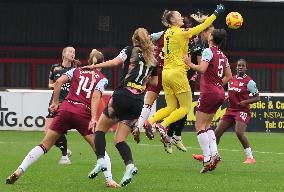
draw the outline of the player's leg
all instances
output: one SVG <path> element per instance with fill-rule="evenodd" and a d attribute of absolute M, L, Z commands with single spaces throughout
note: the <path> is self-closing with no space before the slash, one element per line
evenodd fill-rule
<path fill-rule="evenodd" d="M 210 151 L 209 140 L 208 135 L 206 131 L 206 125 L 208 121 L 210 118 L 210 114 L 205 113 L 200 111 L 197 111 L 196 114 L 196 121 L 195 126 L 197 133 L 197 138 L 201 149 L 204 157 L 203 163 L 203 167 L 200 172 L 200 173 L 204 173 L 210 170 L 210 163 L 211 155 Z"/>
<path fill-rule="evenodd" d="M 159 121 L 170 115 L 172 111 L 176 109 L 178 105 L 177 99 L 174 92 L 172 88 L 171 82 L 173 81 L 172 77 L 172 73 L 171 70 L 163 70 L 162 75 L 162 84 L 164 91 L 165 95 L 166 107 L 159 110 L 152 116 L 149 119 L 145 124 L 146 126 L 150 127 L 155 123 L 158 121 Z M 159 124 L 156 128 L 163 140 L 163 141 L 167 142 L 167 137 L 165 127 L 164 127 Z"/>
<path fill-rule="evenodd" d="M 104 113 L 102 113 L 98 121 L 98 123 L 96 127 L 94 141 L 95 147 L 95 151 L 97 158 L 97 163 L 94 168 L 88 175 L 88 176 L 90 179 L 94 179 L 102 170 L 103 173 L 106 169 L 107 171 L 107 165 L 105 161 L 106 142 L 105 135 L 106 133 L 109 129 L 111 127 L 116 123 L 117 123 L 117 120 L 112 119 L 107 116 L 104 111 Z M 106 109 L 107 110 L 108 106 Z M 94 145 L 93 148 L 94 150 Z"/>
<path fill-rule="evenodd" d="M 171 72 L 168 77 L 168 82 L 167 82 L 172 89 L 173 93 L 174 93 L 177 100 L 178 100 L 178 106 L 180 107 L 171 112 L 169 116 L 166 118 L 164 120 L 161 124 L 163 127 L 167 127 L 171 124 L 181 119 L 186 115 L 187 115 L 191 107 L 192 99 L 192 95 L 188 80 L 186 74 L 179 71 L 171 71 Z M 163 80 L 163 84 L 164 86 L 164 82 Z"/>
<path fill-rule="evenodd" d="M 179 104 L 179 108 L 178 108 L 171 112 L 169 116 L 166 118 L 164 120 L 161 124 L 163 127 L 168 127 L 170 124 L 175 122 L 181 119 L 186 115 L 187 115 L 190 109 L 191 105 L 191 92 L 189 91 L 186 92 L 178 93 L 175 95 L 177 99 Z"/>
<path fill-rule="evenodd" d="M 52 122 L 54 118 L 53 117 L 49 117 L 49 115 L 48 115 L 45 120 L 45 124 L 44 129 L 45 133 L 47 133 L 47 131 L 52 123 Z"/>
<path fill-rule="evenodd" d="M 126 171 L 125 169 L 124 175 L 120 183 L 121 186 L 123 187 L 130 183 L 132 179 L 132 178 L 138 171 L 133 162 L 132 154 L 131 150 L 129 146 L 126 142 L 127 137 L 131 131 L 131 129 L 127 123 L 120 123 L 119 126 L 116 131 L 114 141 L 116 147 L 120 154 L 120 155 L 123 160 L 126 167 Z"/>
<path fill-rule="evenodd" d="M 175 95 L 175 97 L 173 96 L 169 99 L 168 97 L 169 102 L 176 97 L 177 99 L 180 107 L 171 112 L 169 116 L 164 119 L 161 123 L 156 124 L 156 127 L 158 131 L 159 131 L 162 138 L 163 143 L 166 151 L 170 153 L 172 152 L 171 145 L 171 143 L 167 140 L 170 139 L 171 141 L 171 138 L 168 138 L 168 136 L 164 134 L 163 129 L 164 131 L 166 126 L 167 127 L 172 123 L 177 121 L 186 115 L 189 111 L 191 104 L 191 93 L 189 92 L 182 92 L 184 93 L 179 93 Z M 190 98 L 190 100 L 187 99 Z M 176 102 L 176 100 L 173 101 Z"/>
<path fill-rule="evenodd" d="M 105 154 L 104 158 L 106 166 L 106 170 L 103 173 L 105 177 L 106 182 L 106 186 L 112 188 L 116 188 L 120 186 L 113 180 L 112 176 L 111 165 L 111 161 L 109 156 L 107 152 L 105 150 Z M 89 144 L 92 148 L 94 152 L 96 151 L 94 141 L 94 134 L 89 134 L 87 135 L 83 135 L 84 138 Z"/>
<path fill-rule="evenodd" d="M 187 119 L 187 115 L 185 115 L 185 117 L 176 122 L 170 125 L 170 129 L 173 124 L 174 130 L 174 134 L 172 142 L 178 149 L 184 152 L 188 151 L 187 150 L 182 141 L 181 134 L 183 129 L 185 125 L 185 123 Z M 191 80 L 190 79 L 189 83 L 191 91 L 192 98 L 191 99 L 193 100 L 194 93 L 195 87 L 195 81 Z"/>
<path fill-rule="evenodd" d="M 177 108 L 177 99 L 175 95 L 173 94 L 166 94 L 165 92 L 165 95 L 166 107 L 159 110 L 152 116 L 150 117 L 148 122 L 152 125 L 152 124 L 156 123 L 156 122 L 161 120 L 170 115 L 171 112 Z"/>
<path fill-rule="evenodd" d="M 156 122 L 163 119 L 171 114 L 171 112 L 175 110 L 177 107 L 177 99 L 175 95 L 173 94 L 165 94 L 166 105 L 167 105 L 166 107 L 159 110 L 151 117 L 150 117 L 148 122 L 149 122 L 150 126 L 151 125 Z M 159 132 L 161 137 L 163 141 L 167 143 L 168 142 L 168 138 L 165 129 L 167 127 L 158 123 L 157 125 L 156 123 L 156 128 L 158 132 Z"/>
<path fill-rule="evenodd" d="M 61 150 L 62 156 L 60 160 L 59 159 L 59 164 L 63 165 L 70 164 L 71 162 L 69 158 L 71 155 L 72 153 L 69 149 L 68 151 L 67 144 L 67 140 L 65 135 L 61 135 L 55 143 L 55 146 Z"/>
<path fill-rule="evenodd" d="M 187 114 L 185 117 L 178 121 L 170 125 L 170 129 L 173 124 L 174 132 L 174 134 L 172 138 L 172 143 L 180 150 L 184 152 L 188 151 L 187 150 L 187 149 L 184 145 L 182 141 L 181 133 L 182 133 L 183 128 L 184 128 L 187 117 Z"/>
<path fill-rule="evenodd" d="M 60 160 L 59 159 L 59 164 L 63 165 L 68 164 L 72 163 L 71 162 L 69 158 L 70 157 L 72 153 L 67 147 L 67 140 L 65 135 L 64 134 L 59 137 L 60 138 L 56 141 L 55 145 L 57 148 L 61 150 L 62 156 Z M 45 128 L 45 133 L 46 133 L 52 123 L 53 120 L 56 114 L 56 113 L 49 112 L 49 113 L 46 118 L 45 123 L 44 130 Z"/>
<path fill-rule="evenodd" d="M 234 124 L 234 120 L 226 117 L 225 119 L 223 118 L 227 115 L 224 115 L 220 121 L 219 121 L 216 130 L 215 128 L 215 132 L 216 142 L 218 146 L 220 139 L 223 134 L 228 128 L 233 126 Z M 192 154 L 192 157 L 197 160 L 199 161 L 203 161 L 203 155 L 197 154 Z M 208 131 L 207 129 L 207 134 L 209 135 L 213 133 L 208 132 Z M 215 137 L 213 136 L 212 136 L 211 139 Z"/>
<path fill-rule="evenodd" d="M 151 109 L 153 104 L 157 98 L 159 94 L 153 91 L 147 91 L 145 96 L 144 103 L 140 116 L 137 123 L 137 127 L 140 129 L 142 129 L 144 126 L 146 136 L 150 139 L 153 139 L 154 137 L 153 131 L 152 130 L 152 126 L 146 126 L 149 124 L 144 122 L 148 120 L 148 119 L 150 115 Z"/>
<path fill-rule="evenodd" d="M 232 120 L 228 119 L 225 119 L 224 116 L 223 117 L 218 123 L 217 127 L 214 132 L 215 132 L 217 146 L 220 142 L 220 140 L 224 132 L 229 128 L 233 126 L 234 126 L 235 123 L 233 119 Z"/>
<path fill-rule="evenodd" d="M 141 125 L 144 127 L 146 136 L 150 139 L 153 139 L 154 137 L 153 131 L 152 129 L 152 125 L 147 121 L 145 120 L 148 120 L 151 110 L 152 106 L 154 102 L 157 98 L 159 94 L 162 89 L 162 70 L 159 66 L 157 69 L 157 76 L 151 78 L 151 80 L 147 85 L 147 92 L 145 98 L 144 106 L 143 106 L 141 114 L 138 120 L 138 124 L 139 130 Z M 149 109 L 145 109 L 145 107 L 148 107 Z M 148 106 L 147 105 L 145 106 L 145 104 L 148 104 Z"/>
<path fill-rule="evenodd" d="M 35 147 L 31 150 L 30 151 L 24 159 L 16 171 L 6 179 L 6 183 L 8 184 L 12 184 L 19 179 L 22 175 L 28 168 L 28 167 L 34 163 L 43 155 L 48 152 L 51 147 L 53 146 L 56 141 L 60 136 L 60 134 L 54 130 L 48 129 L 42 143 Z"/>
<path fill-rule="evenodd" d="M 61 135 L 66 133 L 69 128 L 70 113 L 67 111 L 60 111 L 57 115 L 52 122 L 49 129 L 48 129 L 44 138 L 41 144 L 32 149 L 25 158 L 17 170 L 10 176 L 6 179 L 6 183 L 9 184 L 13 184 L 23 173 L 28 167 L 39 159 L 43 154 L 47 153 L 50 148 L 54 145 L 56 141 L 60 136 Z"/>
<path fill-rule="evenodd" d="M 211 123 L 213 118 L 215 114 L 210 114 L 210 116 L 206 124 L 206 131 L 209 139 L 209 143 L 211 154 L 212 158 L 213 157 L 218 154 L 217 144 L 216 141 L 216 137 L 214 131 L 211 127 Z"/>
<path fill-rule="evenodd" d="M 214 132 L 213 129 L 210 128 L 211 123 L 215 114 L 214 112 L 212 115 L 211 113 L 207 121 L 206 126 L 206 132 L 208 136 L 209 142 L 210 151 L 211 155 L 211 164 L 210 171 L 214 170 L 217 166 L 218 164 L 221 160 L 221 158 L 218 152 L 218 149 L 216 141 L 216 137 Z"/>
<path fill-rule="evenodd" d="M 247 126 L 247 124 L 245 123 L 240 121 L 236 121 L 235 130 L 237 136 L 243 147 L 247 158 L 246 161 L 243 162 L 246 164 L 252 164 L 256 163 L 256 161 L 253 156 L 252 151 L 249 144 L 248 140 L 244 133 Z"/>

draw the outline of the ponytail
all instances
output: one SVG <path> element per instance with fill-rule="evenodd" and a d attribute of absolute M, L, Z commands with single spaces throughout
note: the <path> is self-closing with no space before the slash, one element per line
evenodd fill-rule
<path fill-rule="evenodd" d="M 145 60 L 148 65 L 154 66 L 156 62 L 156 60 L 154 56 L 154 51 L 155 47 L 152 41 L 151 40 L 150 36 L 147 30 L 143 28 L 140 28 L 136 29 L 132 37 L 132 40 L 134 45 L 136 44 L 140 46 L 142 51 L 144 60 Z"/>
<path fill-rule="evenodd" d="M 92 49 L 91 53 L 90 53 L 88 61 L 89 65 L 95 64 L 93 65 L 100 63 L 104 61 L 104 56 L 101 52 L 96 49 Z"/>

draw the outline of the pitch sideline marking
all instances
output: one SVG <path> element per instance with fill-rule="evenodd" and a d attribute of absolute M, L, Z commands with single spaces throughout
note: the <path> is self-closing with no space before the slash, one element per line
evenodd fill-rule
<path fill-rule="evenodd" d="M 265 154 L 269 154 L 284 155 L 284 153 L 278 152 L 273 152 L 257 151 L 253 151 L 253 153 Z M 223 151 L 239 152 L 243 152 L 243 150 L 231 149 L 218 148 L 218 150 Z M 139 144 L 137 145 L 144 146 L 150 146 L 159 147 L 163 147 L 162 145 L 152 144 Z M 193 149 L 197 150 L 201 148 L 189 147 L 185 147 L 188 149 Z M 0 143 L 8 143 L 12 144 L 17 142 L 4 142 L 0 141 Z M 137 143 L 132 143 L 132 142 L 128 144 L 134 144 L 134 145 Z"/>
<path fill-rule="evenodd" d="M 284 153 L 275 152 L 271 152 L 257 151 L 253 151 L 253 153 L 268 154 L 284 155 Z M 218 150 L 223 151 L 239 152 L 243 152 L 243 150 L 230 149 L 218 148 Z M 159 147 L 163 147 L 162 145 L 152 144 L 139 144 L 137 145 L 144 146 L 150 146 Z M 185 147 L 188 149 L 195 149 L 197 150 L 201 148 L 189 147 Z M 130 144 L 134 144 L 136 143 L 132 143 Z"/>

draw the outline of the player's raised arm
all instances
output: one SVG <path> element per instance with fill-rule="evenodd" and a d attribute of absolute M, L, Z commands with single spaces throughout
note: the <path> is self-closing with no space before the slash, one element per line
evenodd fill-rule
<path fill-rule="evenodd" d="M 111 60 L 109 60 L 99 64 L 82 67 L 85 69 L 91 69 L 100 68 L 104 68 L 113 67 L 119 65 L 123 63 L 123 60 L 121 58 L 117 57 Z"/>
<path fill-rule="evenodd" d="M 223 11 L 224 13 L 225 9 L 224 5 L 220 4 L 219 4 L 212 15 L 205 20 L 202 24 L 198 25 L 195 27 L 189 29 L 188 31 L 188 35 L 190 35 L 190 37 L 198 34 L 203 31 L 211 25 L 212 25 L 212 24 L 219 14 L 220 15 Z"/>
<path fill-rule="evenodd" d="M 127 55 L 126 52 L 127 48 L 124 48 L 119 54 L 118 56 L 113 59 L 97 64 L 93 64 L 88 66 L 81 67 L 84 69 L 90 69 L 101 68 L 105 68 L 117 66 L 123 64 L 126 59 L 127 59 Z"/>

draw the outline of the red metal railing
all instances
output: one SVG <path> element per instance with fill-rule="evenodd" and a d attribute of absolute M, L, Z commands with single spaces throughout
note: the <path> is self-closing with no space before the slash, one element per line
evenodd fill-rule
<path fill-rule="evenodd" d="M 11 64 L 19 63 L 31 64 L 31 88 L 33 89 L 37 88 L 36 85 L 36 65 L 41 65 L 45 64 L 52 65 L 50 64 L 61 62 L 60 58 L 56 59 L 50 58 L 13 58 L 14 53 L 20 53 L 27 52 L 25 53 L 34 52 L 39 52 L 43 53 L 44 52 L 57 53 L 62 51 L 62 48 L 54 47 L 24 47 L 4 46 L 0 46 L 0 54 L 6 58 L 0 58 L 0 64 L 4 64 L 4 86 L 8 88 L 11 84 Z M 271 70 L 271 81 L 270 89 L 271 93 L 276 91 L 276 73 L 277 69 L 284 69 L 284 64 L 264 63 L 250 63 L 249 67 L 256 69 L 266 69 Z M 265 56 L 280 57 L 284 59 L 284 52 L 243 52 L 239 51 L 237 52 L 229 52 L 229 56 L 236 56 L 240 57 L 247 56 Z M 116 87 L 118 83 L 118 68 L 112 68 L 112 87 Z M 76 54 L 82 54 L 86 55 L 90 52 L 91 48 L 76 48 Z M 117 54 L 119 50 L 115 48 L 105 48 L 100 50 L 105 53 L 107 52 Z M 88 62 L 85 58 L 84 60 L 80 60 L 84 63 Z"/>
<path fill-rule="evenodd" d="M 271 91 L 273 94 L 276 90 L 276 70 L 279 69 L 284 69 L 284 63 L 282 64 L 273 64 L 267 63 L 263 64 L 257 63 L 251 63 L 249 64 L 250 68 L 255 68 L 255 69 L 259 68 L 270 69 L 271 71 Z"/>

